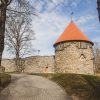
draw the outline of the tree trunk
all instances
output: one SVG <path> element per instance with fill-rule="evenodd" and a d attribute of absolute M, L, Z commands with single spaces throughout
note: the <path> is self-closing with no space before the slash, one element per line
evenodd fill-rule
<path fill-rule="evenodd" d="M 20 62 L 19 53 L 20 52 L 16 51 L 16 55 L 15 62 L 17 69 L 18 72 L 20 72 Z"/>
<path fill-rule="evenodd" d="M 99 18 L 99 22 L 100 20 L 100 0 L 97 0 L 97 3 L 98 7 L 97 7 Z"/>
<path fill-rule="evenodd" d="M 2 55 L 4 48 L 4 42 L 5 32 L 5 28 L 6 14 L 6 9 L 7 7 L 3 5 L 1 6 L 0 7 L 0 67 L 1 65 Z"/>

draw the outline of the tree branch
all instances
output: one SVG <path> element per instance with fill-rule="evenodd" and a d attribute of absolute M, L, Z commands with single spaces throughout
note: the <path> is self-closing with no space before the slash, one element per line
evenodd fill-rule
<path fill-rule="evenodd" d="M 39 16 L 35 13 L 30 12 L 26 12 L 20 11 L 20 12 L 16 10 L 10 9 L 6 9 L 9 11 L 15 13 L 21 14 L 25 15 L 25 14 L 30 15 Z"/>

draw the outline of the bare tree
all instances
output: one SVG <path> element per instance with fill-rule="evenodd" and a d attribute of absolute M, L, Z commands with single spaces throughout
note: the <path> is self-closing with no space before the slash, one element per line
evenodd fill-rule
<path fill-rule="evenodd" d="M 36 39 L 34 37 L 34 33 L 32 29 L 31 28 L 31 22 L 32 22 L 31 18 L 28 17 L 28 15 L 18 14 L 15 16 L 9 15 L 11 16 L 7 19 L 6 24 L 6 35 L 5 42 L 7 46 L 8 49 L 7 49 L 11 54 L 15 55 L 15 62 L 17 69 L 17 71 L 20 71 L 22 69 L 22 65 L 20 64 L 22 64 L 22 60 L 21 60 L 23 56 L 28 55 L 32 52 L 31 51 L 33 52 L 31 44 L 32 40 Z"/>
<path fill-rule="evenodd" d="M 94 49 L 95 62 L 95 71 L 96 73 L 100 73 L 100 43 L 99 42 L 95 42 Z"/>
<path fill-rule="evenodd" d="M 7 14 L 11 14 L 10 15 L 12 14 L 13 16 L 17 14 L 19 14 L 22 15 L 20 14 L 27 15 L 25 14 L 29 15 L 33 14 L 33 15 L 37 14 L 33 11 L 35 11 L 34 7 L 30 5 L 30 4 L 29 0 L 0 0 L 0 68 L 1 70 L 1 66 L 2 54 L 4 49 L 4 45 L 5 31 L 5 25 Z M 16 7 L 21 9 L 22 10 L 16 9 L 16 8 Z M 10 5 L 12 6 L 9 6 Z"/>

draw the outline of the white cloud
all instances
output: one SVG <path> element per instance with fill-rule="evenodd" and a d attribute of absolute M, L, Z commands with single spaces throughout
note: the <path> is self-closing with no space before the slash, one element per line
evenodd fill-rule
<path fill-rule="evenodd" d="M 78 21 L 77 19 L 77 24 L 83 24 L 89 22 L 89 21 L 97 18 L 97 16 L 95 15 L 87 15 L 79 17 Z"/>
<path fill-rule="evenodd" d="M 38 12 L 51 12 L 53 10 L 54 11 L 58 11 L 57 7 L 58 8 L 60 8 L 64 7 L 70 9 L 72 13 L 72 10 L 76 9 L 82 0 L 73 0 L 75 1 L 71 0 L 45 0 L 41 1 L 43 0 L 40 1 L 36 0 L 38 1 L 34 0 L 36 1 L 34 5 L 35 5 L 35 9 L 36 8 Z M 52 1 L 52 2 L 51 3 L 51 1 Z"/>
<path fill-rule="evenodd" d="M 56 40 L 59 36 L 64 30 L 66 26 L 69 22 L 69 19 L 68 18 L 64 16 L 60 16 L 53 12 L 51 13 L 45 13 L 40 15 L 41 18 L 39 19 L 40 18 L 36 18 L 33 22 L 34 30 L 36 34 L 36 42 L 35 40 L 34 45 L 36 48 L 41 50 L 41 54 L 46 54 L 44 55 L 48 54 L 46 55 L 50 54 L 54 54 L 54 52 L 53 45 Z"/>

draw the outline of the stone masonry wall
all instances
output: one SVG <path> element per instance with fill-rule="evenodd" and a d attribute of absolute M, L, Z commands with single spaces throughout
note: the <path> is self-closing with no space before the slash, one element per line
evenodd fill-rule
<path fill-rule="evenodd" d="M 40 57 L 35 56 L 35 57 L 26 58 L 25 61 L 26 59 L 25 64 L 26 68 L 25 66 L 25 72 L 29 72 L 38 73 L 53 73 L 54 71 L 54 56 L 38 56 Z"/>
<path fill-rule="evenodd" d="M 24 69 L 25 67 L 24 72 L 31 73 L 53 73 L 54 71 L 54 56 L 32 56 L 34 57 L 30 57 L 23 59 L 25 63 L 24 64 Z M 16 71 L 15 63 L 14 60 L 5 59 L 2 61 L 2 65 L 5 67 L 5 71 L 8 72 L 12 72 Z"/>
<path fill-rule="evenodd" d="M 55 59 L 55 67 L 57 68 L 55 68 L 57 72 L 69 73 L 73 73 L 86 74 L 94 74 L 94 58 L 93 53 L 92 44 L 87 42 L 77 42 L 71 41 L 73 42 L 66 42 L 58 44 L 55 47 L 56 51 L 54 52 L 56 52 Z"/>
<path fill-rule="evenodd" d="M 16 69 L 15 65 L 14 60 L 8 59 L 3 59 L 2 62 L 2 66 L 5 67 L 5 71 L 8 72 L 12 72 L 16 71 Z"/>

